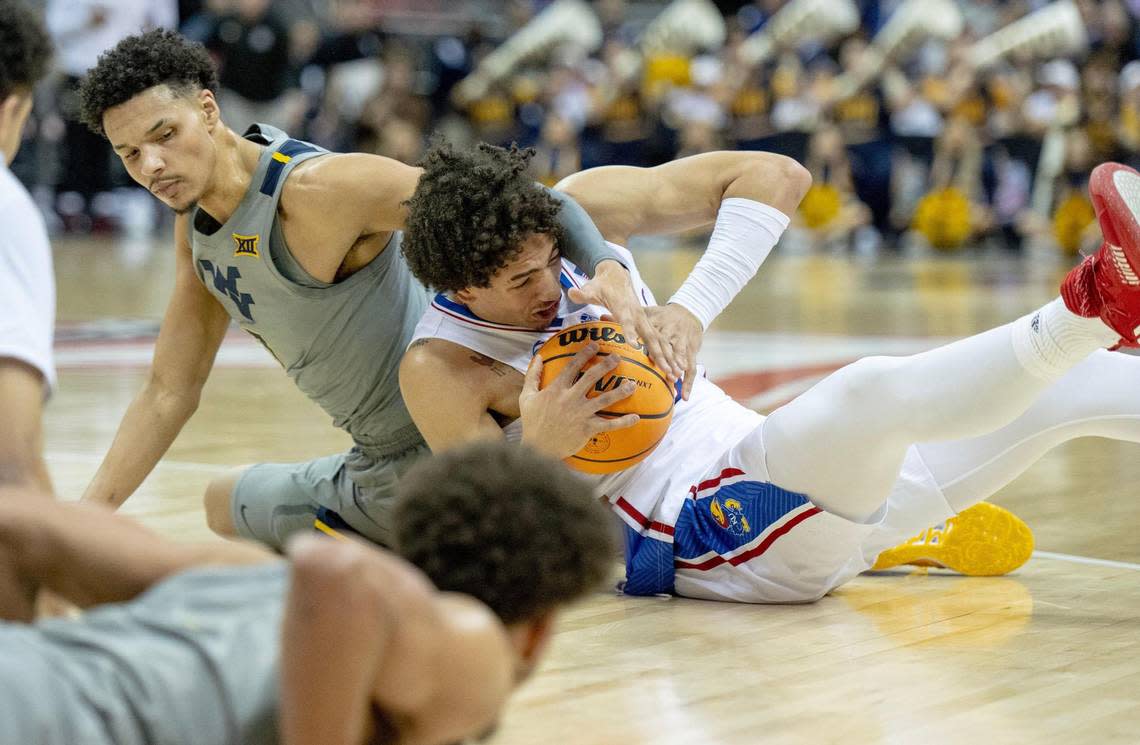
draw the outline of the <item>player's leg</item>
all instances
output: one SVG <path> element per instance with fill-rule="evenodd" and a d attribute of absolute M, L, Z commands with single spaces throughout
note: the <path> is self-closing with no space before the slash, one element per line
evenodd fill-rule
<path fill-rule="evenodd" d="M 1140 398 L 1135 394 L 1140 377 L 1140 357 L 1101 351 L 1093 354 L 1045 391 L 1024 413 L 1009 424 L 991 433 L 970 439 L 918 444 L 916 448 L 951 507 L 960 511 L 988 497 L 1007 484 L 1055 446 L 1078 437 L 1095 436 L 1140 443 Z"/>
<path fill-rule="evenodd" d="M 234 487 L 251 466 L 241 466 L 228 470 L 222 475 L 209 482 L 203 499 L 207 525 L 214 533 L 225 538 L 232 538 L 240 536 L 233 517 L 234 503 L 233 495 Z"/>
<path fill-rule="evenodd" d="M 283 550 L 287 538 L 294 533 L 313 530 L 316 516 L 321 507 L 338 505 L 346 455 L 342 453 L 300 463 L 251 465 L 232 470 L 210 483 L 205 496 L 208 523 L 213 531 L 227 537 L 240 537 L 256 541 L 278 551 Z"/>
<path fill-rule="evenodd" d="M 354 447 L 345 457 L 345 468 L 336 481 L 338 502 L 325 502 L 324 506 L 328 508 L 322 515 L 322 522 L 338 531 L 344 531 L 328 521 L 342 521 L 350 530 L 379 545 L 389 547 L 393 545 L 392 529 L 394 516 L 393 512 L 398 483 L 405 472 L 422 458 L 431 454 L 427 446 L 420 444 L 392 454 L 377 456 Z"/>
<path fill-rule="evenodd" d="M 131 599 L 165 577 L 191 567 L 210 564 L 243 564 L 271 560 L 272 554 L 252 545 L 221 541 L 195 544 L 176 543 L 165 539 L 127 517 L 91 505 L 43 500 L 5 500 L 0 505 L 0 571 L 9 581 L 2 589 L 24 587 L 24 594 L 0 594 L 0 616 L 27 620 L 31 608 L 20 601 L 43 586 L 81 607 Z"/>
<path fill-rule="evenodd" d="M 759 487 L 739 482 L 763 470 L 764 459 L 779 474 L 773 455 L 764 458 L 764 447 L 770 440 L 767 422 L 733 449 L 684 504 L 675 529 L 675 590 L 684 596 L 752 602 L 799 602 L 816 599 L 884 557 L 887 567 L 916 560 L 933 561 L 968 574 L 1001 574 L 1024 563 L 1032 549 L 1031 533 L 1014 517 L 993 507 L 982 514 L 955 517 L 956 512 L 992 494 L 1056 444 L 1076 437 L 1094 435 L 1140 442 L 1140 402 L 1133 392 L 1140 375 L 1140 358 L 1098 350 L 1046 390 L 1023 413 L 1001 429 L 973 438 L 906 447 L 900 468 L 892 464 L 891 483 L 870 497 L 876 511 L 873 520 L 849 521 L 808 488 L 789 495 L 782 475 L 766 474 Z M 873 460 L 878 442 L 871 426 L 866 440 L 852 437 L 850 447 L 858 459 Z M 864 484 L 860 460 L 846 461 L 853 487 Z M 836 408 L 831 415 L 841 421 L 848 413 Z M 923 530 L 918 539 L 897 544 Z M 839 452 L 834 457 L 848 459 L 852 454 Z M 888 505 L 880 514 L 878 504 Z"/>
<path fill-rule="evenodd" d="M 977 505 L 1022 473 L 1050 449 L 1066 441 L 1090 435 L 1140 443 L 1140 402 L 1133 392 L 1140 377 L 1140 358 L 1103 351 L 1095 352 L 1047 390 L 1021 415 L 999 430 L 974 438 L 914 445 L 907 459 L 917 479 L 901 477 L 892 491 L 885 517 L 864 545 L 864 555 L 880 569 L 907 563 L 930 562 L 972 575 L 1003 574 L 1018 567 L 1031 556 L 1033 542 L 1031 530 L 1012 513 L 992 505 Z"/>
<path fill-rule="evenodd" d="M 826 509 L 859 522 L 876 514 L 894 483 L 910 444 L 979 437 L 1005 426 L 1022 414 L 1042 393 L 1097 349 L 1121 339 L 1135 345 L 1140 309 L 1140 173 L 1110 163 L 1095 169 L 1089 183 L 1106 241 L 1098 252 L 1072 271 L 1062 285 L 1062 297 L 1011 324 L 920 354 L 903 358 L 871 358 L 846 367 L 767 419 L 763 433 L 769 475 L 775 484 L 807 494 Z"/>
<path fill-rule="evenodd" d="M 930 488 L 916 490 L 897 482 L 883 521 L 863 545 L 867 561 L 879 569 L 906 563 L 931 562 L 967 574 L 1003 574 L 1016 568 L 1030 557 L 1034 543 L 1029 528 L 1013 514 L 993 505 L 978 505 L 1023 472 L 1054 446 L 1087 435 L 1140 443 L 1140 402 L 1135 395 L 1136 381 L 1140 379 L 1140 358 L 1097 351 L 1041 395 L 1023 414 L 1006 426 L 982 436 L 960 440 L 917 444 L 910 453 L 915 470 L 923 474 Z"/>
<path fill-rule="evenodd" d="M 910 357 L 868 357 L 840 370 L 770 416 L 762 429 L 768 472 L 775 485 L 809 495 L 819 506 L 858 522 L 868 518 L 880 508 L 897 476 L 907 450 L 912 443 L 958 439 L 980 435 L 1002 427 L 1022 413 L 1052 382 L 1089 353 L 1113 343 L 1117 336 L 1095 319 L 1083 319 L 1067 312 L 1058 300 L 1035 313 L 988 332 Z M 1024 361 L 1019 346 L 1032 352 L 1034 345 L 1023 343 L 1026 336 L 1047 325 L 1044 317 L 1063 328 L 1062 364 L 1049 366 L 1037 360 Z"/>

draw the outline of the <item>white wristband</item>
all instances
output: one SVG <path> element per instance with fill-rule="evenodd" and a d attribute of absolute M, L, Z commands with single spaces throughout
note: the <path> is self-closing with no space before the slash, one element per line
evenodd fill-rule
<path fill-rule="evenodd" d="M 708 248 L 684 282 L 668 302 L 680 305 L 694 314 L 706 329 L 756 273 L 790 222 L 790 217 L 770 206 L 747 198 L 732 197 L 722 201 Z"/>

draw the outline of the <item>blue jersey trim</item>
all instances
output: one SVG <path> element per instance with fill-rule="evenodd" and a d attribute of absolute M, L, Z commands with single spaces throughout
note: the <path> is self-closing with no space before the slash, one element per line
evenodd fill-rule
<path fill-rule="evenodd" d="M 271 157 L 266 173 L 260 188 L 260 193 L 270 196 L 274 194 L 286 163 Z M 288 139 L 275 151 L 291 159 L 296 155 L 308 152 L 317 152 L 317 148 L 301 141 Z"/>

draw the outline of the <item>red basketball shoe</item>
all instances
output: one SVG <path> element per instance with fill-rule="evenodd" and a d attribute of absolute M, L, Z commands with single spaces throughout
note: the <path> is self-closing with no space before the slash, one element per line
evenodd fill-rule
<path fill-rule="evenodd" d="M 1122 338 L 1117 346 L 1138 346 L 1137 329 L 1140 325 L 1140 172 L 1118 163 L 1104 163 L 1093 169 L 1089 183 L 1090 196 L 1105 240 L 1098 251 L 1069 272 L 1061 286 L 1061 295 L 1067 308 L 1078 315 L 1085 317 L 1099 317 Z"/>

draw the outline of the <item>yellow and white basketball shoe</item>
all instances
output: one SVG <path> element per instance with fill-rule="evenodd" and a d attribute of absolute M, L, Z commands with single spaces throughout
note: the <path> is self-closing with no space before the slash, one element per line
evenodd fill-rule
<path fill-rule="evenodd" d="M 1006 574 L 1022 566 L 1031 556 L 1034 546 L 1033 534 L 1027 525 L 1010 511 L 986 502 L 981 502 L 963 511 L 939 525 L 929 528 L 902 544 L 880 554 L 871 570 L 883 570 L 904 564 L 949 569 L 968 576 L 992 576 Z"/>

